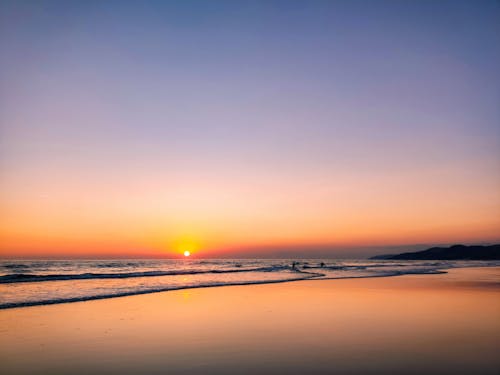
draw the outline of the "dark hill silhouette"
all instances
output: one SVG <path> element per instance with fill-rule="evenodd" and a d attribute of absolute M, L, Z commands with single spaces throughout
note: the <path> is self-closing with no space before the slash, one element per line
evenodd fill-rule
<path fill-rule="evenodd" d="M 482 246 L 476 246 L 454 245 L 450 247 L 433 247 L 426 250 L 415 252 L 410 252 L 398 254 L 381 255 L 375 256 L 369 259 L 409 260 L 500 260 L 500 244 L 494 244 L 496 245 Z"/>

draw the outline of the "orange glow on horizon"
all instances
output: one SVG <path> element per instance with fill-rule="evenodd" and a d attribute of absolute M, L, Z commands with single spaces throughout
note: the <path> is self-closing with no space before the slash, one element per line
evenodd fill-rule
<path fill-rule="evenodd" d="M 189 180 L 178 186 L 162 179 L 152 185 L 145 177 L 127 183 L 128 189 L 116 190 L 109 188 L 116 185 L 105 178 L 84 190 L 85 182 L 75 178 L 59 183 L 44 177 L 39 180 L 36 186 L 47 193 L 43 196 L 19 189 L 10 189 L 4 183 L 0 203 L 1 220 L 0 225 L 0 257 L 54 256 L 179 257 L 185 250 L 202 258 L 221 254 L 244 255 L 248 248 L 283 248 L 287 246 L 303 246 L 330 245 L 340 247 L 373 246 L 411 244 L 499 241 L 500 201 L 496 190 L 490 189 L 488 194 L 474 194 L 475 186 L 465 181 L 450 192 L 446 181 L 436 180 L 432 185 L 422 186 L 417 175 L 401 172 L 397 178 L 364 181 L 354 177 L 339 184 L 334 178 L 317 182 L 319 177 L 312 175 L 299 181 L 292 176 L 280 179 L 234 176 L 222 184 L 215 179 Z M 171 186 L 166 192 L 161 186 Z"/>

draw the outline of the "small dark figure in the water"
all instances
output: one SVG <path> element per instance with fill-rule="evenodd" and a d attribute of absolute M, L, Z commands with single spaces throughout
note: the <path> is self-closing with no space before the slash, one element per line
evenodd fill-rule
<path fill-rule="evenodd" d="M 295 270 L 296 268 L 297 263 L 294 261 L 292 264 L 292 269 Z"/>
<path fill-rule="evenodd" d="M 321 261 L 320 266 L 322 269 L 325 265 L 325 263 L 323 262 L 322 263 Z"/>

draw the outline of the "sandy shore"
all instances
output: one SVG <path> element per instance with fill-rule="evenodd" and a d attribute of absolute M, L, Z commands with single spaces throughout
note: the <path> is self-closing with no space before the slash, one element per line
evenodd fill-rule
<path fill-rule="evenodd" d="M 444 275 L 413 275 L 385 278 L 308 281 L 263 285 L 223 287 L 177 291 L 77 303 L 0 310 L 0 372 L 7 374 L 56 374 L 60 373 L 155 374 L 234 374 L 238 373 L 313 374 L 499 374 L 500 367 L 500 268 L 454 269 Z"/>

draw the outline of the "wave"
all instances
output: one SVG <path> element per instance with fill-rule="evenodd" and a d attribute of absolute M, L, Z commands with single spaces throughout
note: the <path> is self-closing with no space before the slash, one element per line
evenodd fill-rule
<path fill-rule="evenodd" d="M 18 263 L 4 263 L 4 269 L 10 269 L 8 274 L 0 273 L 0 286 L 3 291 L 0 295 L 0 309 L 84 301 L 120 297 L 176 290 L 236 285 L 268 284 L 304 280 L 370 278 L 388 277 L 412 274 L 439 274 L 450 268 L 500 266 L 500 262 L 386 262 L 351 261 L 345 262 L 294 261 L 291 266 L 289 261 L 266 260 L 258 262 L 247 262 L 243 261 L 231 262 L 221 261 L 189 263 L 160 263 L 148 262 L 143 269 L 131 269 L 111 270 L 96 264 L 89 265 L 85 262 L 72 262 L 72 268 L 64 266 L 59 262 L 51 267 L 44 266 L 36 272 L 31 273 L 26 267 L 16 267 Z M 107 281 L 88 283 L 83 281 L 93 279 L 129 279 L 121 281 Z M 189 277 L 186 281 L 182 275 L 201 275 L 198 277 Z M 61 281 L 57 283 L 42 284 L 46 281 Z M 114 266 L 117 262 L 108 262 Z M 122 264 L 132 264 L 127 261 Z"/>
<path fill-rule="evenodd" d="M 218 282 L 195 285 L 174 287 L 176 286 L 133 291 L 113 293 L 98 295 L 83 296 L 79 297 L 59 298 L 45 300 L 14 302 L 0 304 L 0 309 L 6 309 L 20 307 L 24 307 L 56 304 L 63 303 L 80 302 L 94 300 L 113 298 L 154 293 L 169 291 L 188 289 L 193 289 L 214 287 L 227 286 L 249 285 L 268 284 L 280 283 L 305 280 L 317 277 L 317 274 L 309 274 L 304 272 L 302 277 L 274 280 L 261 280 L 240 282 L 236 281 L 228 282 Z"/>
<path fill-rule="evenodd" d="M 339 270 L 362 270 L 376 268 L 383 268 L 406 267 L 415 267 L 415 264 L 411 263 L 404 264 L 400 263 L 378 263 L 358 265 L 352 265 L 348 264 L 340 265 L 330 265 L 324 264 L 323 266 L 319 265 L 312 266 L 305 262 L 302 268 L 307 269 L 316 269 Z M 450 264 L 441 262 L 432 262 L 428 263 L 421 263 L 417 265 L 420 267 L 447 267 L 451 266 Z"/>
<path fill-rule="evenodd" d="M 299 273 L 314 273 L 309 270 L 320 271 L 355 271 L 366 270 L 370 271 L 372 268 L 387 267 L 404 267 L 413 266 L 410 264 L 382 264 L 360 265 L 335 265 L 313 266 L 304 261 L 301 267 L 294 268 L 287 265 L 276 265 L 263 267 L 249 268 L 245 268 L 238 264 L 232 265 L 236 268 L 222 269 L 194 269 L 188 270 L 154 271 L 126 272 L 107 273 L 91 272 L 76 274 L 46 274 L 14 273 L 0 276 L 0 284 L 21 283 L 56 281 L 82 280 L 99 279 L 121 279 L 141 277 L 173 276 L 180 275 L 215 274 L 250 272 L 268 272 L 291 271 Z M 446 265 L 435 263 L 427 263 L 420 266 L 440 267 L 444 268 Z M 402 273 L 413 273 L 409 270 L 406 270 Z M 16 269 L 21 268 L 16 265 Z"/>
<path fill-rule="evenodd" d="M 388 271 L 374 274 L 366 275 L 360 275 L 338 276 L 326 276 L 320 279 L 324 280 L 329 279 L 329 280 L 334 279 L 342 279 L 365 278 L 390 277 L 398 276 L 411 275 L 422 275 L 441 274 L 445 274 L 448 272 L 441 269 L 410 269 L 412 270 L 398 271 Z"/>
<path fill-rule="evenodd" d="M 271 272 L 287 270 L 293 270 L 287 266 L 271 266 L 269 267 L 227 269 L 219 270 L 215 269 L 207 270 L 188 270 L 158 271 L 131 272 L 123 273 L 93 273 L 71 274 L 52 274 L 36 275 L 23 273 L 19 273 L 0 276 L 0 284 L 28 282 L 63 281 L 89 279 L 118 279 L 140 277 L 167 276 L 205 274 L 239 273 L 244 272 Z M 294 270 L 297 272 L 302 272 L 299 270 Z"/>
<path fill-rule="evenodd" d="M 178 290 L 226 286 L 251 285 L 280 283 L 307 280 L 349 279 L 358 278 L 370 278 L 400 276 L 411 274 L 443 274 L 447 271 L 435 269 L 412 269 L 403 271 L 391 271 L 383 273 L 368 275 L 332 276 L 328 276 L 324 274 L 302 271 L 298 270 L 297 273 L 303 275 L 299 277 L 274 280 L 237 281 L 204 283 L 196 285 L 176 286 L 161 287 L 144 290 L 138 290 L 132 291 L 74 297 L 58 298 L 44 300 L 40 300 L 16 302 L 11 302 L 0 304 L 0 309 L 58 304 L 61 303 L 82 302 L 86 301 L 113 298 L 154 293 Z M 223 271 L 217 271 L 218 274 Z M 231 269 L 229 272 L 235 271 Z M 265 267 L 264 269 L 271 267 Z"/>
<path fill-rule="evenodd" d="M 25 264 L 6 264 L 1 267 L 3 267 L 9 269 L 26 269 L 30 268 L 30 266 Z"/>

